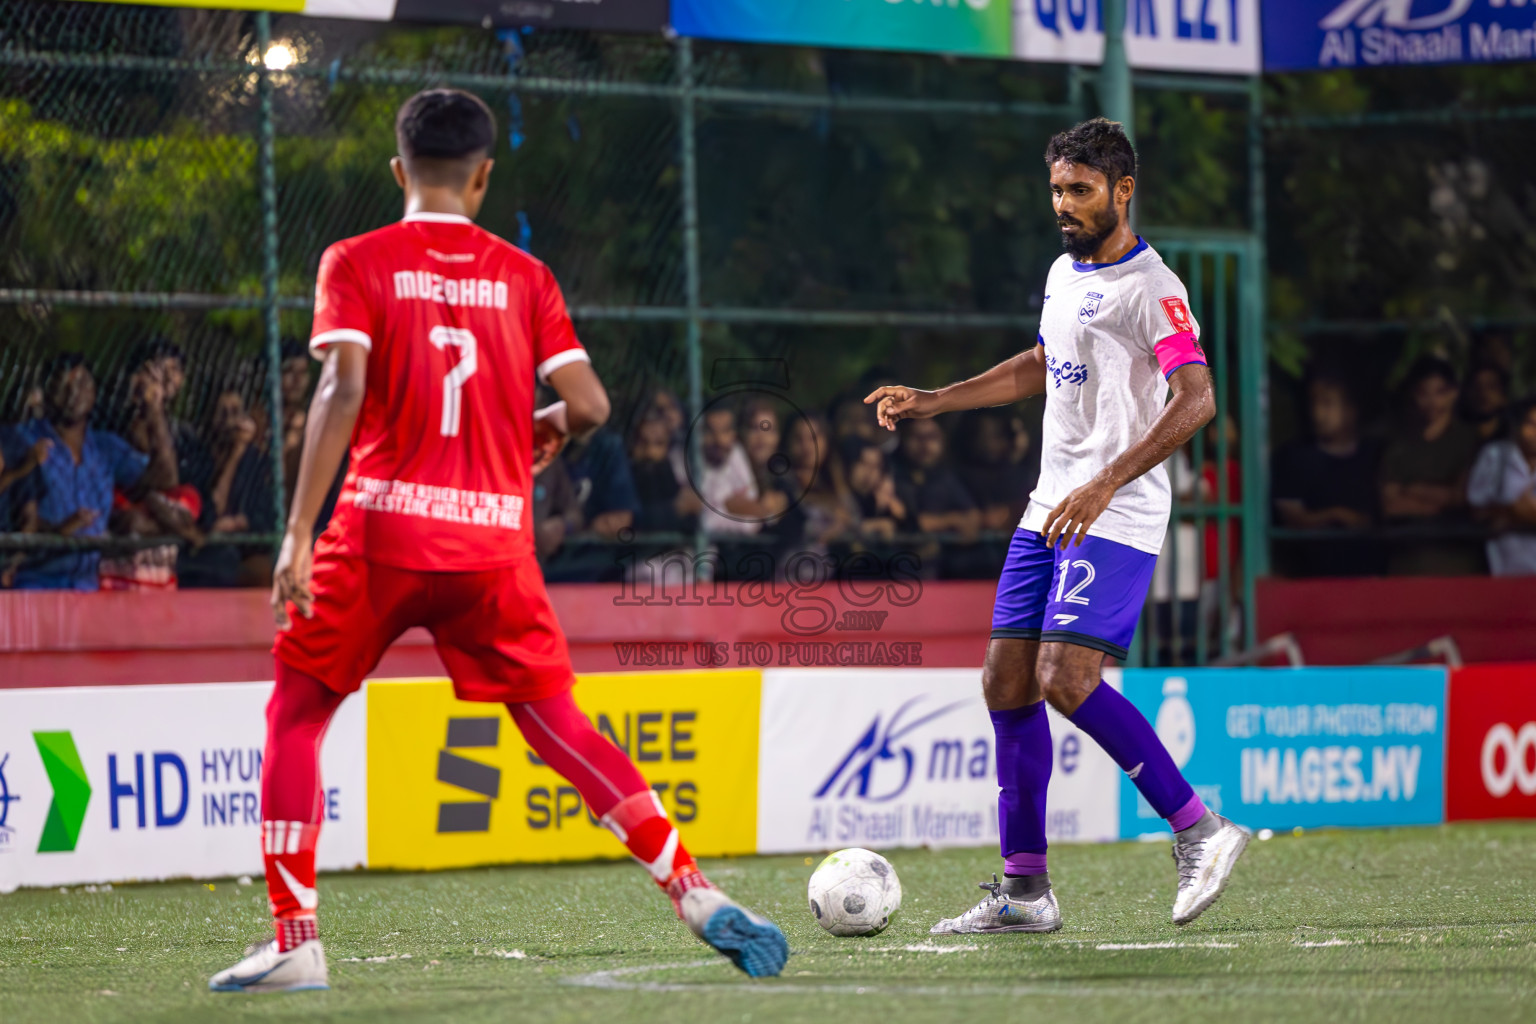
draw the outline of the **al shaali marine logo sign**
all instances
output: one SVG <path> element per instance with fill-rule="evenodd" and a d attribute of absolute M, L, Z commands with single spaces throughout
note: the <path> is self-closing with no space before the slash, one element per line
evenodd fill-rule
<path fill-rule="evenodd" d="M 68 731 L 34 732 L 33 735 L 54 795 L 48 811 L 38 848 L 38 853 L 71 852 L 75 849 L 91 794 L 91 788 L 72 737 Z"/>

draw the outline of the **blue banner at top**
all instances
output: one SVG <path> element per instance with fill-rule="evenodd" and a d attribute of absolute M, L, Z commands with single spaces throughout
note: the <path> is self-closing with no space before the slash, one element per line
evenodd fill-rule
<path fill-rule="evenodd" d="M 1536 60 L 1536 3 L 1525 0 L 1268 0 L 1262 5 L 1264 68 L 1268 71 Z"/>

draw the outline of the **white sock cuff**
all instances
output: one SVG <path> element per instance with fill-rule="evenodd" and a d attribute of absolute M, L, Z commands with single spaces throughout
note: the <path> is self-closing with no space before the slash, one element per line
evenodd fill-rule
<path fill-rule="evenodd" d="M 629 833 L 642 823 L 655 817 L 666 818 L 666 813 L 658 795 L 652 790 L 648 788 L 624 799 L 600 819 L 601 824 L 615 834 L 621 842 L 627 842 Z"/>

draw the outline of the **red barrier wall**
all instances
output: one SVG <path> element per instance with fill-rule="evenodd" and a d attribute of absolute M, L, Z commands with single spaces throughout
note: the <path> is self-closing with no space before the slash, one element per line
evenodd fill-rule
<path fill-rule="evenodd" d="M 642 601 L 613 585 L 551 586 L 551 599 L 568 635 L 577 672 L 594 672 L 658 666 L 701 667 L 700 653 L 719 667 L 756 665 L 736 643 L 769 644 L 770 665 L 803 666 L 808 658 L 832 658 L 849 665 L 914 664 L 941 667 L 980 667 L 990 627 L 993 582 L 952 582 L 896 585 L 868 582 L 841 591 L 833 585 L 805 591 L 733 585 L 691 596 L 672 590 Z M 0 687 L 243 681 L 271 679 L 273 624 L 265 593 L 256 591 L 188 591 L 177 593 L 0 592 Z M 413 630 L 395 644 L 377 670 L 380 676 L 441 675 L 441 665 L 426 631 Z"/>
<path fill-rule="evenodd" d="M 1359 664 L 1419 646 L 1436 637 L 1450 634 L 1467 662 L 1536 661 L 1536 578 L 1432 577 L 1305 580 L 1260 580 L 1258 588 L 1258 636 L 1262 639 L 1286 632 L 1295 633 L 1308 665 Z"/>
<path fill-rule="evenodd" d="M 612 584 L 551 586 L 552 601 L 568 634 L 577 671 L 612 671 L 660 664 L 697 667 L 695 644 L 725 644 L 725 666 L 747 665 L 734 643 L 766 643 L 774 665 L 804 664 L 799 658 L 826 654 L 828 648 L 779 648 L 780 643 L 916 643 L 923 666 L 979 667 L 985 649 L 995 583 L 979 582 L 924 582 L 919 597 L 914 585 L 866 583 L 848 594 L 832 586 L 802 591 L 731 586 L 681 604 L 676 590 L 641 602 Z M 175 593 L 0 592 L 0 687 L 257 680 L 270 678 L 272 628 L 266 593 L 255 591 L 191 591 Z M 1309 664 L 1357 664 L 1420 645 L 1436 636 L 1452 634 L 1468 662 L 1536 661 L 1536 578 L 1398 578 L 1349 580 L 1261 580 L 1258 592 L 1259 637 L 1295 632 Z M 380 676 L 438 675 L 442 670 L 428 635 L 414 630 L 396 643 L 379 668 Z M 880 651 L 833 648 L 830 653 L 854 658 L 849 664 L 879 664 Z M 884 618 L 850 622 L 843 618 L 850 611 Z"/>

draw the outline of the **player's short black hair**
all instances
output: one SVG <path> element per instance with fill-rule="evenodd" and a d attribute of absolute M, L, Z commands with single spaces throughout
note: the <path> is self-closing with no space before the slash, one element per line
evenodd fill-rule
<path fill-rule="evenodd" d="M 1416 360 L 1409 369 L 1405 382 L 1405 389 L 1410 395 L 1425 381 L 1438 376 L 1453 388 L 1459 388 L 1459 377 L 1453 365 L 1445 359 L 1435 355 L 1425 355 Z"/>
<path fill-rule="evenodd" d="M 494 148 L 495 122 L 489 107 L 477 96 L 458 89 L 430 89 L 414 94 L 399 109 L 396 121 L 396 132 L 399 155 L 409 163 L 422 160 L 451 161 L 479 160 L 489 155 Z"/>
<path fill-rule="evenodd" d="M 1045 150 L 1045 164 L 1049 167 L 1060 161 L 1087 166 L 1105 175 L 1111 190 L 1121 178 L 1136 178 L 1138 171 L 1138 158 L 1122 124 L 1102 117 L 1098 117 L 1080 123 L 1052 137 Z"/>

